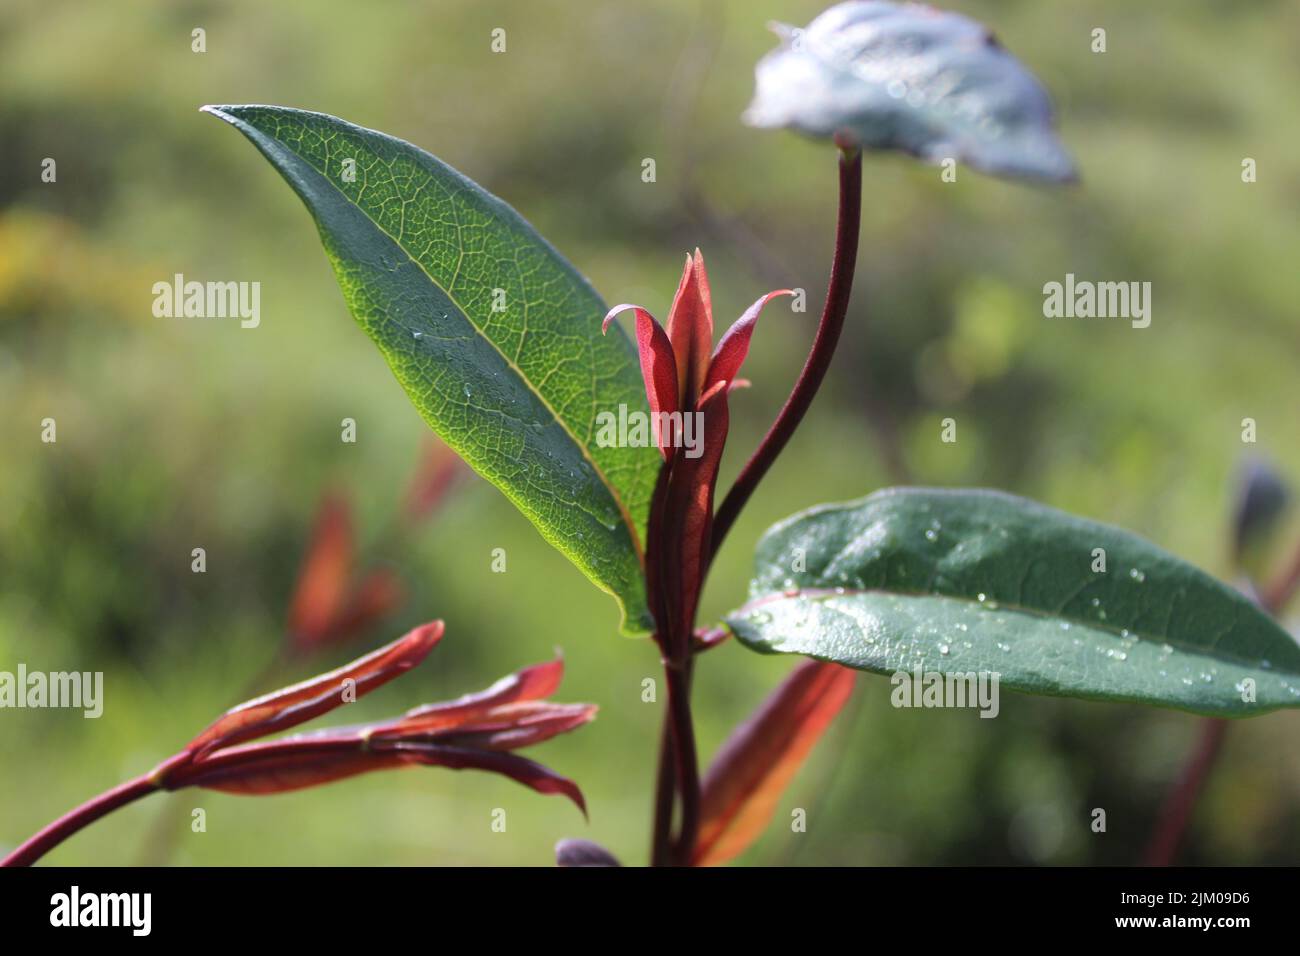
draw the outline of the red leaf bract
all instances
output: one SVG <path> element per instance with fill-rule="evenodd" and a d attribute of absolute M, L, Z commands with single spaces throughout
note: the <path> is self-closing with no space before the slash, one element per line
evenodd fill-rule
<path fill-rule="evenodd" d="M 635 305 L 623 304 L 608 311 L 601 328 L 605 331 L 614 318 L 623 311 L 632 310 L 635 316 L 636 341 L 650 410 L 657 423 L 661 414 L 671 414 L 679 409 L 679 383 L 677 365 L 672 346 L 663 328 L 647 310 Z M 656 433 L 656 442 L 665 460 L 672 456 L 669 447 L 671 436 Z"/>
<path fill-rule="evenodd" d="M 311 646 L 327 637 L 345 600 L 353 565 L 353 534 L 350 510 L 346 500 L 338 494 L 328 494 L 322 500 L 316 516 L 311 538 L 291 601 L 287 624 L 290 637 L 297 646 Z"/>
<path fill-rule="evenodd" d="M 455 726 L 498 707 L 515 702 L 540 700 L 553 694 L 558 688 L 562 679 L 564 668 L 562 658 L 530 666 L 500 679 L 485 690 L 465 695 L 453 701 L 425 705 L 408 711 L 401 722 L 421 717 L 420 727 L 427 729 Z"/>
<path fill-rule="evenodd" d="M 747 355 L 756 322 L 763 308 L 772 298 L 784 295 L 793 295 L 792 290 L 783 289 L 771 292 L 759 298 L 728 330 L 719 341 L 711 359 L 705 384 L 705 390 L 711 389 L 718 381 L 737 383 L 736 377 Z"/>
<path fill-rule="evenodd" d="M 564 795 L 574 802 L 586 817 L 587 811 L 584 798 L 578 786 L 572 781 L 533 761 L 515 754 L 474 750 L 439 744 L 398 743 L 383 752 L 397 754 L 412 762 L 455 769 L 477 769 L 500 773 L 540 793 Z"/>
<path fill-rule="evenodd" d="M 418 664 L 442 637 L 444 626 L 441 620 L 415 628 L 398 640 L 331 672 L 246 702 L 228 711 L 193 740 L 186 748 L 198 759 L 218 748 L 269 735 L 300 724 L 336 708 L 344 702 L 343 692 L 348 680 L 357 698 L 386 683 Z"/>
<path fill-rule="evenodd" d="M 701 251 L 697 248 L 692 256 L 688 255 L 683 273 L 669 313 L 667 332 L 675 356 L 679 391 L 678 407 L 684 411 L 693 409 L 706 387 L 705 383 L 712 346 L 712 326 L 711 293 Z"/>
<path fill-rule="evenodd" d="M 839 665 L 810 660 L 799 665 L 747 720 L 731 734 L 711 766 L 702 785 L 701 821 L 693 857 L 694 865 L 714 865 L 726 862 L 745 850 L 760 835 L 774 813 L 777 800 L 806 757 L 851 694 L 857 672 Z"/>

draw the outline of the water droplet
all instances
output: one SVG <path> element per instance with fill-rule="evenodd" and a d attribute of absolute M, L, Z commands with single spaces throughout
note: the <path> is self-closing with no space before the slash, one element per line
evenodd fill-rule
<path fill-rule="evenodd" d="M 939 651 L 941 655 L 946 656 L 948 655 L 950 650 L 949 645 L 945 644 L 941 644 L 939 647 Z"/>
<path fill-rule="evenodd" d="M 986 600 L 986 594 L 982 592 L 977 594 L 977 599 L 980 603 L 984 603 Z"/>
<path fill-rule="evenodd" d="M 925 531 L 925 536 L 927 540 L 933 542 L 938 539 L 938 533 L 933 529 L 929 529 Z"/>
<path fill-rule="evenodd" d="M 1131 568 L 1129 574 L 1130 578 L 1139 583 L 1143 583 L 1145 580 L 1145 574 L 1137 568 Z"/>

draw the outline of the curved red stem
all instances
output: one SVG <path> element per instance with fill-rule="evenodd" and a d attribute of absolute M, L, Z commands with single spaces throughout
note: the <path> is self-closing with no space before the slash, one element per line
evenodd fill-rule
<path fill-rule="evenodd" d="M 1211 718 L 1202 723 L 1201 734 L 1197 746 L 1176 783 L 1168 794 L 1159 814 L 1157 828 L 1146 850 L 1144 861 L 1146 866 L 1161 867 L 1170 866 L 1175 860 L 1199 796 L 1220 752 L 1228 725 L 1227 719 Z"/>
<path fill-rule="evenodd" d="M 1164 867 L 1172 865 L 1175 861 L 1200 794 L 1218 759 L 1228 728 L 1228 720 L 1219 718 L 1209 718 L 1202 721 L 1200 737 L 1177 780 L 1167 795 L 1157 817 L 1156 829 L 1146 849 L 1143 862 L 1145 866 Z M 1296 554 L 1294 573 L 1290 570 L 1257 600 L 1263 609 L 1276 616 L 1294 593 L 1295 585 L 1300 585 L 1300 552 Z M 1290 588 L 1284 584 L 1287 580 L 1294 582 Z"/>
<path fill-rule="evenodd" d="M 67 813 L 46 826 L 20 845 L 0 861 L 0 866 L 9 867 L 29 866 L 72 835 L 109 813 L 160 789 L 150 774 L 129 781 L 107 791 Z"/>
<path fill-rule="evenodd" d="M 804 417 L 824 379 L 841 334 L 851 295 L 859 240 L 862 156 L 860 151 L 842 152 L 839 158 L 839 207 L 834 257 L 826 300 L 814 342 L 801 373 L 783 407 L 757 449 L 743 468 L 716 513 L 712 527 L 712 554 L 716 554 L 733 523 Z"/>

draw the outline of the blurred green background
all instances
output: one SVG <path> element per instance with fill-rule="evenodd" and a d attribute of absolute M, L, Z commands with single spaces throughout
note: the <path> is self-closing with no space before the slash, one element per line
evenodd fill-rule
<path fill-rule="evenodd" d="M 364 561 L 396 566 L 410 591 L 402 608 L 354 644 L 280 673 L 285 682 L 323 670 L 437 615 L 449 635 L 420 670 L 356 705 L 372 716 L 463 693 L 563 647 L 569 671 L 559 698 L 600 704 L 596 723 L 529 753 L 585 787 L 591 825 L 570 805 L 484 774 L 412 769 L 264 799 L 195 792 L 143 801 L 75 837 L 47 859 L 58 864 L 120 864 L 160 858 L 183 864 L 548 864 L 558 837 L 588 836 L 631 863 L 645 862 L 660 703 L 642 703 L 641 680 L 659 675 L 652 644 L 618 637 L 616 609 L 484 482 L 470 478 L 403 544 L 385 535 L 427 438 L 425 427 L 345 307 L 305 209 L 242 137 L 196 109 L 204 103 L 276 103 L 325 111 L 426 147 L 517 207 L 614 301 L 639 301 L 664 315 L 686 250 L 705 249 L 720 324 L 772 286 L 806 287 L 808 313 L 768 310 L 746 370 L 756 386 L 735 398 L 724 487 L 780 405 L 810 340 L 828 269 L 835 203 L 835 154 L 828 146 L 741 125 L 756 60 L 775 43 L 765 21 L 807 22 L 822 6 L 800 0 L 719 3 L 69 2 L 6 0 L 0 26 L 0 670 L 104 670 L 107 706 L 97 722 L 68 710 L 0 711 L 0 846 L 16 843 L 60 812 L 160 760 L 248 690 L 282 645 L 286 611 L 320 494 L 339 487 L 354 499 Z M 988 2 L 951 5 L 985 22 L 1049 86 L 1084 184 L 1050 193 L 960 171 L 957 183 L 900 156 L 868 157 L 858 286 L 840 355 L 810 417 L 735 529 L 708 588 L 703 616 L 713 619 L 743 599 L 752 543 L 769 523 L 801 507 L 901 482 L 998 486 L 1134 530 L 1226 578 L 1233 481 L 1245 454 L 1260 454 L 1300 482 L 1295 375 L 1300 353 L 1300 125 L 1294 121 L 1300 6 L 1279 2 Z M 1004 695 L 1001 715 L 891 710 L 886 678 L 862 676 L 858 694 L 789 791 L 767 836 L 741 860 L 766 864 L 1132 863 L 1141 855 L 1160 802 L 1198 733 L 1198 718 L 1158 709 Z M 1191 828 L 1184 860 L 1195 863 L 1294 863 L 1300 856 L 1300 713 L 1237 722 Z M 695 698 L 706 756 L 794 663 L 753 655 L 731 642 L 700 660 Z M 1153 325 L 1139 332 L 1119 320 L 1044 320 L 1040 288 L 1070 272 L 1087 279 L 1153 282 Z M 153 318 L 151 284 L 180 272 L 190 279 L 261 281 L 262 324 Z M 959 421 L 957 445 L 937 440 L 944 416 Z M 808 832 L 788 832 L 792 807 L 808 809 Z M 185 826 L 190 807 L 207 810 L 206 834 Z M 358 420 L 358 443 L 339 442 L 341 418 Z M 1258 445 L 1242 445 L 1242 418 L 1258 421 Z M 207 549 L 207 574 L 190 573 L 190 550 Z M 490 573 L 492 548 L 507 549 L 508 573 Z M 40 443 L 44 417 L 57 419 L 58 444 Z M 1242 158 L 1258 160 L 1258 183 L 1242 184 Z M 1107 833 L 1088 829 L 1093 807 L 1107 809 Z M 1090 52 L 1092 28 L 1107 29 L 1107 53 Z M 57 183 L 40 181 L 42 158 L 57 159 Z M 206 29 L 207 53 L 190 52 L 193 28 Z M 495 27 L 507 30 L 507 53 L 490 52 Z M 492 809 L 507 809 L 507 832 L 491 831 Z M 644 157 L 656 159 L 657 183 L 641 182 Z"/>

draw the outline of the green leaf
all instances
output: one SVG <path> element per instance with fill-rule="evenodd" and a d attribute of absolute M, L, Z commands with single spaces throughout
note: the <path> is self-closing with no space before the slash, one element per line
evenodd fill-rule
<path fill-rule="evenodd" d="M 881 673 L 922 670 L 956 674 L 999 673 L 1002 686 L 1031 693 L 1150 703 L 1221 716 L 1245 716 L 1300 704 L 1300 644 L 1246 597 L 1136 535 L 997 491 L 888 489 L 853 503 L 816 507 L 770 528 L 759 544 L 750 601 L 726 620 L 743 643 L 762 652 L 797 653 Z M 1255 702 L 1242 701 L 1247 679 L 1255 681 Z M 1103 548 L 1106 572 L 1092 570 Z"/>
<path fill-rule="evenodd" d="M 936 164 L 952 159 L 992 174 L 1058 182 L 1076 179 L 1073 161 L 1055 135 L 1052 109 L 1047 93 L 1037 79 L 997 41 L 985 26 L 965 16 L 919 4 L 844 2 L 827 9 L 803 29 L 773 23 L 782 45 L 757 64 L 755 98 L 744 118 L 755 127 L 789 127 L 805 133 L 871 149 L 898 150 Z"/>
<path fill-rule="evenodd" d="M 352 314 L 378 347 L 424 420 L 478 472 L 502 490 L 552 544 L 620 602 L 625 633 L 641 633 L 653 627 L 644 593 L 641 544 L 660 458 L 653 448 L 601 447 L 596 441 L 600 413 L 646 409 L 645 391 L 630 342 L 621 331 L 603 338 L 600 326 L 606 307 L 589 283 L 512 208 L 433 156 L 401 140 L 321 114 L 271 106 L 209 106 L 203 108 L 240 129 L 283 176 L 309 208 Z"/>

